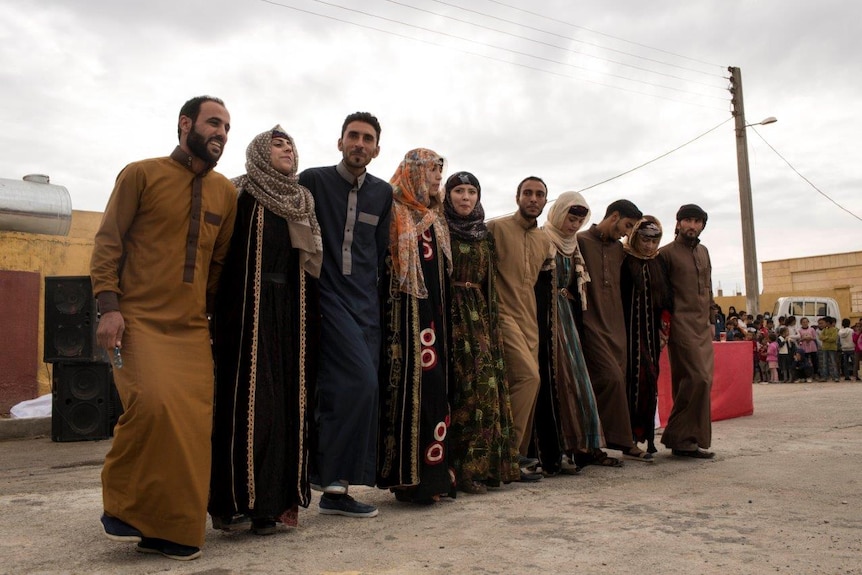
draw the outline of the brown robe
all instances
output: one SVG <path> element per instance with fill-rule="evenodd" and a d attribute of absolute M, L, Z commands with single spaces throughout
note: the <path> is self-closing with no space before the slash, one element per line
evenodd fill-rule
<path fill-rule="evenodd" d="M 634 446 L 626 393 L 626 328 L 620 284 L 621 276 L 621 267 L 626 255 L 620 241 L 602 237 L 596 225 L 592 225 L 589 229 L 578 234 L 578 241 L 591 281 L 587 286 L 587 306 L 582 316 L 581 342 L 607 444 L 629 447 Z"/>
<path fill-rule="evenodd" d="M 219 274 L 228 248 L 235 218 L 236 192 L 229 179 L 210 171 L 194 186 L 195 175 L 187 166 L 178 147 L 173 156 L 132 163 L 120 172 L 97 234 L 91 261 L 91 275 L 102 313 L 118 305 L 125 322 L 122 352 L 124 366 L 112 372 L 124 410 L 115 429 L 115 436 L 102 471 L 104 511 L 139 529 L 145 535 L 199 548 L 204 542 L 211 455 L 210 441 L 213 404 L 213 364 L 206 302 L 213 302 Z"/>
<path fill-rule="evenodd" d="M 668 346 L 672 383 L 673 408 L 660 441 L 670 449 L 691 450 L 711 447 L 710 392 L 713 378 L 714 356 L 712 344 L 714 329 L 710 314 L 714 306 L 711 281 L 711 263 L 707 249 L 697 241 L 688 242 L 678 235 L 673 242 L 661 249 L 658 256 L 666 266 L 673 296 L 673 309 Z"/>

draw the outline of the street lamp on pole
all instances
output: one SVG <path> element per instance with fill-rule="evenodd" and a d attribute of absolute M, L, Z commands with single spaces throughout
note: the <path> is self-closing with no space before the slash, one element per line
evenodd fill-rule
<path fill-rule="evenodd" d="M 731 78 L 731 91 L 736 134 L 738 175 L 742 231 L 746 302 L 748 313 L 755 315 L 759 313 L 759 285 L 750 176 L 746 127 L 756 125 L 767 125 L 777 121 L 776 117 L 768 117 L 757 123 L 745 124 L 742 84 L 740 68 L 730 66 Z"/>

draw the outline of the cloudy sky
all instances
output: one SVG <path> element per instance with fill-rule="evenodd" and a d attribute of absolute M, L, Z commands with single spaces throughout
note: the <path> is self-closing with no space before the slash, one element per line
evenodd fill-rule
<path fill-rule="evenodd" d="M 728 293 L 744 287 L 736 150 L 727 66 L 741 68 L 747 123 L 775 115 L 777 123 L 748 130 L 758 261 L 862 250 L 862 161 L 862 77 L 859 60 L 861 4 L 847 0 L 670 1 L 476 0 L 177 0 L 0 0 L 0 178 L 17 179 L 27 173 L 43 173 L 70 191 L 74 209 L 102 211 L 118 171 L 131 160 L 169 154 L 175 144 L 177 111 L 186 99 L 203 93 L 223 97 L 233 118 L 229 142 L 218 169 L 231 178 L 244 172 L 245 148 L 254 136 L 279 122 L 296 138 L 301 168 L 338 162 L 336 143 L 344 115 L 360 109 L 374 112 L 382 122 L 381 152 L 369 171 L 388 180 L 407 149 L 427 146 L 447 157 L 450 172 L 466 168 L 482 181 L 484 205 L 489 218 L 513 211 L 516 182 L 531 174 L 547 180 L 551 198 L 566 190 L 583 190 L 679 149 L 643 167 L 583 192 L 598 219 L 610 201 L 626 197 L 664 222 L 669 240 L 677 206 L 695 201 L 710 213 L 703 240 L 713 255 L 714 283 Z M 759 137 L 758 133 L 816 187 L 851 213 L 845 212 L 803 180 Z"/>

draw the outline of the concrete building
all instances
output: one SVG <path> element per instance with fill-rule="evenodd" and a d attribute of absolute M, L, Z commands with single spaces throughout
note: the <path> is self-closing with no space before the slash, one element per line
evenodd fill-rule
<path fill-rule="evenodd" d="M 762 262 L 763 290 L 760 296 L 761 312 L 767 311 L 771 312 L 777 298 L 785 296 L 815 296 L 832 297 L 838 302 L 842 317 L 855 321 L 862 317 L 862 251 L 813 256 Z M 741 295 L 715 297 L 716 301 L 726 311 L 730 305 L 738 310 L 745 309 L 747 299 Z"/>

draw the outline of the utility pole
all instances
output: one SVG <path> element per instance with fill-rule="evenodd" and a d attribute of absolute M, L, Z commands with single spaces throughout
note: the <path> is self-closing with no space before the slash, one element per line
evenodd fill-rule
<path fill-rule="evenodd" d="M 753 315 L 760 313 L 759 304 L 759 285 L 751 186 L 743 95 L 741 72 L 738 67 L 728 67 L 731 74 L 729 90 L 732 96 L 733 114 L 735 120 L 739 191 L 741 218 L 745 285 L 747 312 Z"/>

